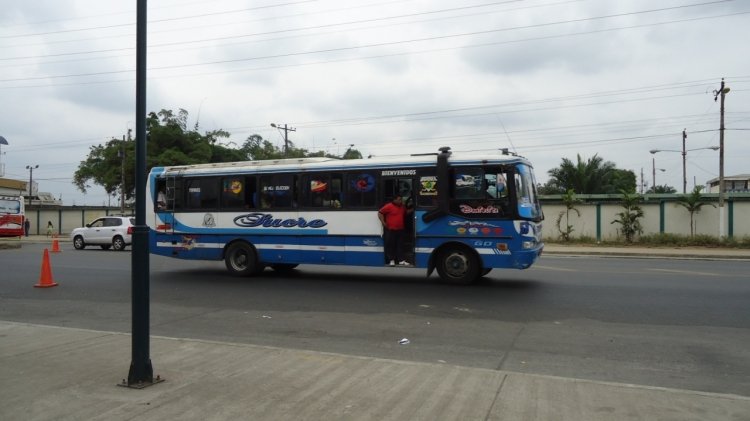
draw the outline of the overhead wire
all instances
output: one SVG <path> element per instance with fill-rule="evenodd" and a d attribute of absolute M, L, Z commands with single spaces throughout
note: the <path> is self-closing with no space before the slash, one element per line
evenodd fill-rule
<path fill-rule="evenodd" d="M 336 52 L 355 50 L 447 39 L 523 29 L 535 28 L 603 19 L 664 11 L 679 8 L 700 6 L 729 0 L 718 0 L 720 1 L 687 5 L 682 5 L 669 8 L 663 8 L 598 16 L 537 24 L 493 29 L 487 30 L 403 40 L 365 44 L 365 45 L 330 48 L 311 51 L 303 51 L 233 59 L 217 60 L 206 62 L 152 67 L 148 70 L 161 70 L 213 65 L 291 57 Z M 706 17 L 684 19 L 655 23 L 597 30 L 524 39 L 523 41 L 546 39 L 603 32 L 664 24 L 733 16 L 750 13 L 749 11 Z M 62 75 L 53 75 L 34 77 L 0 79 L 0 82 L 27 81 L 32 80 L 108 75 L 122 73 L 131 73 L 135 70 L 129 69 L 127 70 L 119 70 Z M 516 42 L 520 40 L 518 40 L 478 44 L 471 47 L 494 45 Z M 463 46 L 448 49 L 467 48 Z M 105 52 L 110 50 L 99 50 Z"/>

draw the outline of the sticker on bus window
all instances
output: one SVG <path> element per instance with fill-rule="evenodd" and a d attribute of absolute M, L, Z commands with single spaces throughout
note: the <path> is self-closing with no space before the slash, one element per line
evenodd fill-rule
<path fill-rule="evenodd" d="M 232 180 L 230 181 L 225 181 L 224 192 L 228 193 L 230 192 L 236 194 L 237 194 L 241 193 L 242 189 L 242 181 L 238 180 Z"/>
<path fill-rule="evenodd" d="M 368 174 L 360 174 L 356 179 L 352 181 L 352 185 L 353 189 L 359 192 L 369 192 L 373 190 L 375 185 L 374 177 Z"/>
<path fill-rule="evenodd" d="M 311 192 L 316 193 L 325 192 L 327 189 L 328 185 L 324 181 L 318 180 L 311 180 L 310 184 Z"/>
<path fill-rule="evenodd" d="M 420 192 L 420 196 L 436 196 L 437 194 L 436 186 L 437 182 L 437 177 L 433 176 L 426 176 L 420 178 L 420 183 L 421 187 Z"/>

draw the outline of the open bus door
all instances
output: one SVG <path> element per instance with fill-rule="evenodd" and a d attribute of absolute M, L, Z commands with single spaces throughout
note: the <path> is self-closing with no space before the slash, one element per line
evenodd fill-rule
<path fill-rule="evenodd" d="M 156 196 L 154 201 L 155 215 L 156 221 L 155 221 L 156 232 L 174 234 L 174 215 L 176 192 L 176 177 L 172 176 L 157 179 L 156 186 Z"/>
<path fill-rule="evenodd" d="M 415 204 L 415 196 L 414 187 L 417 182 L 415 177 L 396 176 L 392 177 L 383 177 L 384 204 L 392 201 L 394 197 L 398 196 L 402 197 L 402 201 L 407 208 L 413 209 Z M 408 214 L 405 219 L 405 231 L 403 241 L 403 248 L 407 261 L 414 263 L 415 253 L 415 227 L 413 214 Z"/>

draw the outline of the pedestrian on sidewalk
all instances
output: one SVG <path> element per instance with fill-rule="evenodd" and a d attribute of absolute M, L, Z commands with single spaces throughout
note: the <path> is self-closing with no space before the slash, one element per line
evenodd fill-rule
<path fill-rule="evenodd" d="M 54 227 L 51 221 L 48 221 L 47 228 L 47 237 L 51 237 L 53 234 Z"/>
<path fill-rule="evenodd" d="M 30 220 L 27 218 L 25 218 L 24 224 L 24 228 L 25 236 L 27 237 L 29 236 L 30 226 Z"/>

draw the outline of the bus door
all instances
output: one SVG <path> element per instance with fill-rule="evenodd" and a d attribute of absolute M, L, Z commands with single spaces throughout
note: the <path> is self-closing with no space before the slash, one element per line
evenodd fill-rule
<path fill-rule="evenodd" d="M 407 208 L 413 209 L 415 204 L 415 196 L 414 188 L 417 182 L 415 177 L 402 176 L 398 177 L 382 177 L 383 184 L 384 204 L 393 200 L 394 197 L 398 196 L 402 197 L 402 201 Z M 414 262 L 415 228 L 413 212 L 405 217 L 405 229 L 403 249 L 409 262 Z"/>
<path fill-rule="evenodd" d="M 164 178 L 157 179 L 155 196 L 154 200 L 154 204 L 156 223 L 155 225 L 157 232 L 172 234 L 174 233 L 174 219 L 175 201 L 177 189 L 177 181 L 175 176 L 168 176 Z"/>

